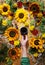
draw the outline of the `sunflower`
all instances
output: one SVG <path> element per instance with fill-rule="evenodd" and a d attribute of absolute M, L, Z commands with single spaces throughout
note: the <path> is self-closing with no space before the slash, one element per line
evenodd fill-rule
<path fill-rule="evenodd" d="M 43 45 L 43 40 L 41 39 L 31 38 L 30 41 L 30 45 L 29 43 L 30 47 L 38 49 L 42 49 Z"/>
<path fill-rule="evenodd" d="M 21 8 L 19 9 L 15 12 L 15 19 L 19 22 L 25 22 L 26 21 L 28 17 L 28 13 L 25 9 Z"/>
<path fill-rule="evenodd" d="M 10 11 L 10 6 L 8 4 L 4 3 L 1 7 L 2 15 L 8 15 L 8 14 Z"/>
<path fill-rule="evenodd" d="M 20 57 L 21 50 L 18 48 L 12 48 L 8 50 L 8 54 L 11 59 L 14 60 Z"/>
<path fill-rule="evenodd" d="M 18 31 L 17 29 L 13 27 L 9 27 L 5 32 L 5 34 L 4 34 L 9 40 L 10 41 L 18 39 L 19 36 Z"/>
<path fill-rule="evenodd" d="M 34 13 L 39 13 L 40 9 L 40 7 L 38 3 L 36 2 L 34 2 L 30 5 L 29 9 L 30 7 L 30 11 L 32 11 Z"/>

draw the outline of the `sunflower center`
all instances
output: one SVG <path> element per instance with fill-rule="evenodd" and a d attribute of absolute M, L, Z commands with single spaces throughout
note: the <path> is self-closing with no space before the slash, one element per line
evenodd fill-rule
<path fill-rule="evenodd" d="M 39 40 L 35 40 L 34 43 L 35 45 L 39 45 Z"/>
<path fill-rule="evenodd" d="M 6 12 L 7 12 L 8 8 L 4 6 L 3 11 Z"/>
<path fill-rule="evenodd" d="M 32 5 L 30 9 L 32 9 L 30 10 L 36 12 L 37 11 L 38 13 L 39 9 L 38 5 L 34 5 L 36 4 Z"/>
<path fill-rule="evenodd" d="M 33 5 L 33 9 L 35 12 L 37 8 L 34 6 Z"/>
<path fill-rule="evenodd" d="M 19 18 L 23 18 L 24 16 L 23 12 L 22 14 L 21 12 L 19 15 Z"/>
<path fill-rule="evenodd" d="M 14 37 L 16 35 L 15 31 L 10 31 L 9 35 L 11 36 L 9 37 Z"/>
<path fill-rule="evenodd" d="M 16 55 L 16 51 L 14 50 L 12 50 L 11 53 L 12 55 Z"/>

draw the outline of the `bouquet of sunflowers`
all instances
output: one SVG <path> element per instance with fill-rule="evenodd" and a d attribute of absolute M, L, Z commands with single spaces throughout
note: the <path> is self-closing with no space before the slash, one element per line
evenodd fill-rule
<path fill-rule="evenodd" d="M 12 59 L 11 61 L 13 60 L 17 60 L 15 59 L 20 58 L 21 52 L 21 48 L 19 47 L 21 47 L 20 43 L 19 36 L 22 36 L 20 34 L 20 30 L 22 27 L 26 27 L 28 29 L 28 33 L 29 45 L 29 51 L 28 49 L 29 52 L 28 53 L 33 55 L 34 57 L 38 57 L 41 52 L 42 54 L 45 50 L 45 7 L 44 2 L 36 0 L 24 0 L 26 1 L 22 0 L 4 0 L 0 1 L 0 37 L 2 34 L 2 39 L 4 39 L 3 36 L 4 36 L 6 40 L 4 40 L 8 42 L 6 42 L 7 44 L 7 48 L 10 48 L 8 50 L 2 49 L 8 52 L 3 54 L 6 54 L 5 58 L 6 57 L 7 57 L 8 54 L 8 57 Z M 0 51 L 0 53 L 4 53 L 1 51 Z M 5 43 L 4 44 L 5 46 Z"/>

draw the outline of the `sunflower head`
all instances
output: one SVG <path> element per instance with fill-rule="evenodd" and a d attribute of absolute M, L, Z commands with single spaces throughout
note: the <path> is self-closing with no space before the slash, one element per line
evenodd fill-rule
<path fill-rule="evenodd" d="M 10 6 L 8 4 L 4 3 L 2 6 L 1 4 L 2 8 L 1 6 L 2 15 L 8 15 L 8 14 L 10 11 Z"/>
<path fill-rule="evenodd" d="M 30 7 L 30 11 L 32 11 L 34 13 L 39 13 L 40 9 L 39 4 L 37 2 L 33 2 L 30 6 L 29 9 Z"/>
<path fill-rule="evenodd" d="M 25 9 L 21 8 L 22 9 L 18 9 L 15 13 L 15 19 L 19 22 L 25 22 L 26 21 L 28 17 L 28 13 Z"/>
<path fill-rule="evenodd" d="M 18 39 L 19 33 L 18 35 L 18 30 L 16 28 L 12 27 L 11 27 L 6 30 L 4 35 L 5 35 L 9 40 L 10 41 Z M 8 33 L 8 34 L 7 35 L 7 33 Z"/>
<path fill-rule="evenodd" d="M 32 38 L 30 41 L 30 45 L 32 48 L 41 49 L 43 46 L 43 40 L 42 39 L 38 39 Z"/>
<path fill-rule="evenodd" d="M 14 60 L 20 57 L 20 49 L 18 48 L 12 48 L 8 50 L 8 54 L 10 58 Z"/>

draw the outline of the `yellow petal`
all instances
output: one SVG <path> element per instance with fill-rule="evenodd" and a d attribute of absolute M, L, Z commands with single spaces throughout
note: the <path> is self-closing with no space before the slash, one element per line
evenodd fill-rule
<path fill-rule="evenodd" d="M 16 46 L 20 44 L 20 42 L 21 41 L 17 40 L 15 41 L 14 42 L 14 46 Z"/>
<path fill-rule="evenodd" d="M 34 55 L 33 53 L 34 57 L 38 57 L 38 53 L 34 53 Z"/>
<path fill-rule="evenodd" d="M 42 12 L 38 13 L 38 15 L 36 16 L 41 17 L 44 15 L 41 13 Z"/>
<path fill-rule="evenodd" d="M 25 26 L 29 26 L 29 22 L 25 22 Z"/>
<path fill-rule="evenodd" d="M 32 31 L 33 31 L 35 27 L 34 25 L 33 25 L 28 28 Z"/>
<path fill-rule="evenodd" d="M 45 33 L 43 33 L 42 36 L 42 38 L 45 38 Z"/>
<path fill-rule="evenodd" d="M 7 22 L 8 21 L 4 20 L 2 21 L 2 25 L 7 26 Z"/>

